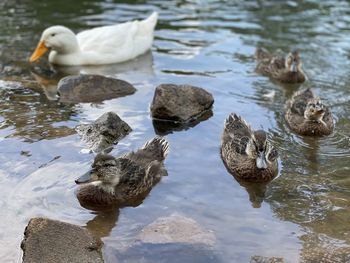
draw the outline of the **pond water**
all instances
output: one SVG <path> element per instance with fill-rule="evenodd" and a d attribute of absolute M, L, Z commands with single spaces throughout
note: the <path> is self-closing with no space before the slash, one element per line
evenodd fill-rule
<path fill-rule="evenodd" d="M 17 262 L 21 260 L 20 244 L 25 226 L 31 217 L 43 216 L 85 226 L 104 241 L 103 253 L 107 262 L 114 262 L 118 250 L 128 245 L 144 226 L 163 216 L 167 216 L 175 212 L 193 218 L 204 228 L 213 231 L 216 237 L 215 252 L 222 262 L 249 262 L 258 256 L 282 258 L 285 262 L 350 262 L 350 122 L 349 118 L 350 106 L 350 59 L 350 3 L 346 1 L 216 1 L 194 0 L 162 1 L 158 0 L 140 1 L 66 1 L 5 0 L 0 3 L 0 36 L 1 80 L 13 80 L 25 83 L 25 87 L 14 84 L 9 88 L 0 88 L 0 219 L 0 262 Z M 189 84 L 207 89 L 215 98 L 213 116 L 193 127 L 168 134 L 170 153 L 165 163 L 169 175 L 156 185 L 140 206 L 123 208 L 103 217 L 81 207 L 75 196 L 76 187 L 74 180 L 88 169 L 95 155 L 84 152 L 84 145 L 74 130 L 77 124 L 91 122 L 107 111 L 114 111 L 134 129 L 113 149 L 112 154 L 118 155 L 139 147 L 156 134 L 148 111 L 155 87 L 162 83 Z M 131 62 L 118 65 L 57 70 L 63 74 L 96 73 L 117 77 L 132 83 L 138 91 L 133 95 L 104 101 L 100 103 L 62 103 L 55 98 L 57 77 L 46 79 L 37 75 L 27 59 L 35 47 L 43 29 L 53 24 L 64 24 L 77 32 L 89 28 L 148 16 L 154 9 L 160 13 L 152 52 Z M 257 45 L 285 52 L 291 49 L 299 49 L 303 60 L 303 67 L 309 79 L 302 87 L 313 87 L 330 107 L 335 117 L 335 131 L 331 136 L 319 139 L 299 137 L 290 131 L 283 117 L 283 104 L 300 86 L 283 86 L 255 73 L 254 51 Z M 280 176 L 267 185 L 240 185 L 226 170 L 219 154 L 220 140 L 224 120 L 230 112 L 240 113 L 255 128 L 262 127 L 270 132 L 270 139 L 280 152 Z M 43 71 L 50 68 L 45 59 L 35 66 Z M 272 92 L 276 93 L 272 99 L 265 96 Z M 120 262 L 129 262 L 124 254 Z M 160 258 L 155 256 L 153 262 Z"/>

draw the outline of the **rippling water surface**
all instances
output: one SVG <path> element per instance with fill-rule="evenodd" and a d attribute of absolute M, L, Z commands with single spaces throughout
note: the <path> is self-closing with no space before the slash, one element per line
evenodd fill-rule
<path fill-rule="evenodd" d="M 5 0 L 0 3 L 0 39 L 1 79 L 24 82 L 24 86 L 14 84 L 9 88 L 0 88 L 0 219 L 0 262 L 18 262 L 21 257 L 20 244 L 24 228 L 31 217 L 42 216 L 86 226 L 104 241 L 104 257 L 112 263 L 117 251 L 128 244 L 143 227 L 161 216 L 167 216 L 175 212 L 194 218 L 205 228 L 213 231 L 217 239 L 215 251 L 222 262 L 248 262 L 256 256 L 283 258 L 285 262 L 350 262 L 350 124 L 349 120 L 350 104 L 350 59 L 350 3 L 343 1 L 177 1 L 58 1 Z M 117 155 L 139 147 L 156 133 L 148 111 L 155 87 L 162 83 L 190 84 L 205 88 L 213 94 L 215 99 L 212 117 L 187 130 L 175 131 L 167 136 L 172 149 L 165 163 L 170 176 L 162 179 L 140 206 L 124 208 L 105 216 L 97 215 L 80 207 L 75 195 L 76 187 L 74 179 L 86 171 L 95 155 L 85 153 L 84 146 L 73 128 L 80 123 L 92 121 L 107 111 L 116 111 L 134 130 L 116 146 L 112 153 Z M 160 13 L 152 52 L 129 63 L 99 67 L 59 69 L 60 74 L 95 73 L 113 76 L 129 81 L 138 89 L 134 95 L 95 103 L 65 104 L 56 100 L 56 82 L 59 76 L 47 80 L 36 74 L 27 61 L 37 42 L 43 29 L 54 24 L 64 24 L 77 32 L 95 26 L 147 17 L 154 9 Z M 335 132 L 329 137 L 319 139 L 299 137 L 290 131 L 283 118 L 283 104 L 300 87 L 283 86 L 255 73 L 254 51 L 257 45 L 273 50 L 298 49 L 302 55 L 304 68 L 309 79 L 303 86 L 313 87 L 332 109 L 336 121 Z M 280 176 L 268 185 L 240 185 L 226 170 L 220 158 L 219 148 L 224 119 L 232 111 L 239 113 L 255 128 L 262 127 L 270 132 L 272 142 L 279 148 L 281 159 Z M 38 66 L 41 70 L 50 69 L 44 59 Z M 265 97 L 275 91 L 274 98 Z"/>

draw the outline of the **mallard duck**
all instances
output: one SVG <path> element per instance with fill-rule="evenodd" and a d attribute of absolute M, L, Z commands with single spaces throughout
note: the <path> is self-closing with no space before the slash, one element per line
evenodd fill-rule
<path fill-rule="evenodd" d="M 332 133 L 334 126 L 332 114 L 328 108 L 323 104 L 320 98 L 316 97 L 310 88 L 308 88 L 297 92 L 293 95 L 291 99 L 286 102 L 285 109 L 285 118 L 291 129 L 299 134 L 303 135 L 318 136 L 328 135 Z"/>
<path fill-rule="evenodd" d="M 169 147 L 168 143 L 163 137 L 156 137 L 149 141 L 140 149 L 135 152 L 128 153 L 118 158 L 110 155 L 102 154 L 97 155 L 92 165 L 92 169 L 76 180 L 76 184 L 82 184 L 77 193 L 77 198 L 82 206 L 91 209 L 98 210 L 106 207 L 123 206 L 146 194 L 151 190 L 152 186 L 158 182 L 162 176 L 167 175 L 163 162 L 167 156 Z"/>
<path fill-rule="evenodd" d="M 152 46 L 154 29 L 158 19 L 158 15 L 155 11 L 151 16 L 144 20 L 140 21 L 133 21 L 109 26 L 97 27 L 90 30 L 82 31 L 76 35 L 69 29 L 63 26 L 53 26 L 46 29 L 43 33 L 35 51 L 30 58 L 30 62 L 36 61 L 45 53 L 50 49 L 49 62 L 53 64 L 74 66 L 75 65 L 97 65 L 123 62 L 134 58 L 146 52 Z"/>
<path fill-rule="evenodd" d="M 266 75 L 272 78 L 285 83 L 301 83 L 305 81 L 305 75 L 302 70 L 302 62 L 299 53 L 296 51 L 291 52 L 284 58 L 272 55 L 265 49 L 261 48 L 257 48 L 256 53 L 257 67 L 257 71 L 264 75 Z"/>
<path fill-rule="evenodd" d="M 228 170 L 238 179 L 246 181 L 259 182 L 265 182 L 275 177 L 278 173 L 278 165 L 277 161 L 278 155 L 277 150 L 268 142 L 266 132 L 262 130 L 253 131 L 247 123 L 239 116 L 233 113 L 232 112 L 225 121 L 221 147 L 221 156 Z"/>

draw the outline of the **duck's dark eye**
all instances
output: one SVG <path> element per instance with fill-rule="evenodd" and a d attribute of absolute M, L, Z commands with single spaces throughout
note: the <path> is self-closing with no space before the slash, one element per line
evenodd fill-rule
<path fill-rule="evenodd" d="M 51 36 L 53 37 L 57 34 L 54 33 L 52 33 Z"/>

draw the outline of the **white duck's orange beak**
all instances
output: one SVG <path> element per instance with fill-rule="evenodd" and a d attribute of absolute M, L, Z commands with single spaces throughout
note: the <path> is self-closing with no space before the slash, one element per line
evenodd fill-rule
<path fill-rule="evenodd" d="M 33 62 L 37 60 L 42 56 L 49 50 L 45 45 L 44 41 L 40 41 L 37 46 L 35 50 L 31 56 L 30 58 L 30 62 Z"/>

